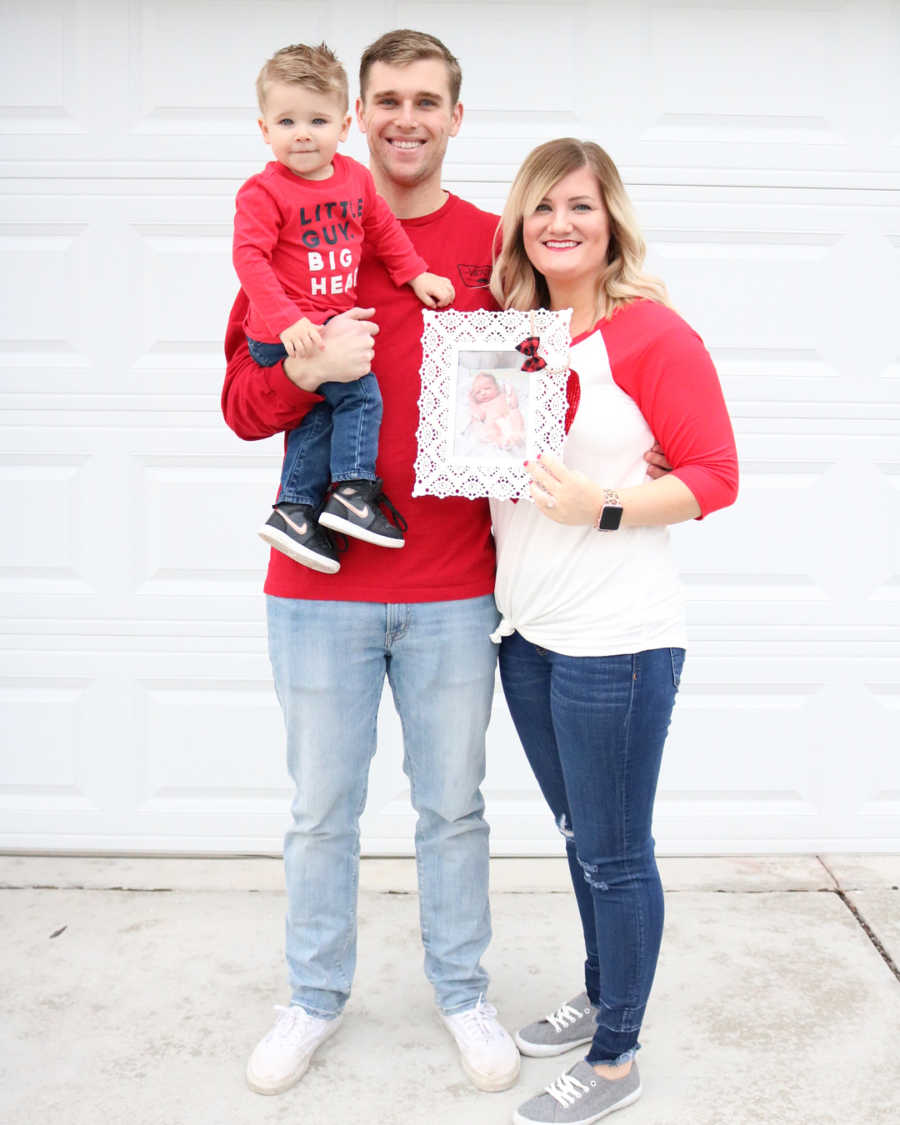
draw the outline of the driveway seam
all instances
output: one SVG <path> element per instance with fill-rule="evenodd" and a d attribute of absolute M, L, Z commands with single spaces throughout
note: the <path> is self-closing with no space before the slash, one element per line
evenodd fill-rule
<path fill-rule="evenodd" d="M 900 983 L 900 970 L 895 962 L 859 909 L 844 890 L 839 889 L 834 892 L 844 903 L 896 979 Z"/>

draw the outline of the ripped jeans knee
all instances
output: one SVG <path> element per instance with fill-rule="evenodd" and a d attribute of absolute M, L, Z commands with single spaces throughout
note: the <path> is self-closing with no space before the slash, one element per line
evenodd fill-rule
<path fill-rule="evenodd" d="M 565 811 L 556 818 L 556 827 L 567 843 L 574 843 L 574 833 Z"/>
<path fill-rule="evenodd" d="M 585 881 L 593 888 L 604 892 L 609 890 L 609 883 L 601 878 L 599 873 L 600 869 L 599 865 L 590 864 L 578 858 L 578 862 L 581 867 Z"/>
<path fill-rule="evenodd" d="M 653 853 L 653 843 L 652 838 L 646 845 L 629 850 L 627 854 L 614 857 L 599 857 L 593 862 L 586 861 L 576 854 L 576 858 L 586 882 L 592 889 L 606 892 L 612 889 L 625 891 L 637 888 L 640 884 L 659 880 Z"/>

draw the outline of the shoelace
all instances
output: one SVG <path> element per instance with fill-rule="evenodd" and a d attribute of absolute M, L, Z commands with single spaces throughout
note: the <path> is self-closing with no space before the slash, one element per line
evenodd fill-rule
<path fill-rule="evenodd" d="M 392 522 L 404 533 L 408 530 L 408 523 L 382 490 L 372 497 L 373 506 L 385 506 L 389 511 Z"/>
<path fill-rule="evenodd" d="M 589 1092 L 589 1087 L 569 1073 L 566 1073 L 545 1088 L 546 1092 L 552 1096 L 562 1107 L 566 1108 L 573 1104 L 585 1093 Z"/>
<path fill-rule="evenodd" d="M 582 1013 L 567 1003 L 561 1006 L 557 1011 L 547 1016 L 546 1019 L 557 1033 L 562 1031 L 569 1025 L 574 1023 L 581 1018 Z"/>
<path fill-rule="evenodd" d="M 270 1032 L 268 1037 L 286 1040 L 296 1037 L 298 1026 L 305 1031 L 306 1013 L 301 1007 L 293 1006 L 273 1005 L 274 1010 L 278 1015 L 276 1022 Z"/>
<path fill-rule="evenodd" d="M 498 1037 L 498 1027 L 496 1023 L 497 1010 L 481 997 L 475 1007 L 459 1014 L 457 1020 L 467 1038 L 479 1038 L 486 1042 Z"/>
<path fill-rule="evenodd" d="M 341 554 L 346 552 L 349 548 L 349 539 L 344 533 L 328 528 L 320 527 L 320 530 L 331 543 L 336 553 Z"/>

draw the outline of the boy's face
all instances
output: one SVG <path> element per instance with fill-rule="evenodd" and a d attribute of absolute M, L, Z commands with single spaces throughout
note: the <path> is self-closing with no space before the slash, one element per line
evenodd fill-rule
<path fill-rule="evenodd" d="M 257 122 L 277 161 L 304 179 L 319 180 L 327 178 L 332 174 L 331 162 L 339 142 L 346 139 L 351 120 L 350 115 L 344 112 L 341 98 L 336 94 L 322 93 L 294 84 L 274 83 L 267 90 L 263 115 Z"/>
<path fill-rule="evenodd" d="M 365 101 L 357 100 L 357 116 L 361 130 L 365 133 L 372 161 L 389 181 L 408 188 L 432 177 L 440 178 L 442 164 L 449 138 L 457 134 L 462 120 L 462 103 L 451 104 L 447 65 L 440 58 L 424 58 L 402 67 L 381 62 L 373 63 L 367 76 Z"/>

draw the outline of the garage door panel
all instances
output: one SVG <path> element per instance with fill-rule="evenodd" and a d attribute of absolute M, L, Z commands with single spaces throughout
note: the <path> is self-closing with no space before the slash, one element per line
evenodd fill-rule
<path fill-rule="evenodd" d="M 281 438 L 244 446 L 219 422 L 214 428 L 195 430 L 187 420 L 168 426 L 164 415 L 142 428 L 124 423 L 114 411 L 103 428 L 31 424 L 0 429 L 0 440 L 9 451 L 0 455 L 0 509 L 9 532 L 0 545 L 0 612 L 11 618 L 52 616 L 56 620 L 235 620 L 259 617 L 260 585 L 269 551 L 255 534 L 275 496 L 281 457 Z M 52 614 L 46 599 L 53 595 Z"/>
<path fill-rule="evenodd" d="M 211 803 L 244 805 L 260 801 L 274 801 L 281 816 L 290 794 L 281 754 L 271 753 L 284 739 L 280 713 L 274 704 L 271 680 L 268 676 L 257 681 L 202 678 L 195 674 L 176 679 L 141 679 L 136 684 L 136 730 L 141 733 L 137 746 L 137 807 L 139 812 L 178 812 L 190 807 L 205 809 Z"/>
<path fill-rule="evenodd" d="M 882 825 L 882 831 L 890 833 L 890 825 L 900 819 L 900 755 L 897 751 L 897 733 L 900 728 L 900 682 L 869 682 L 862 684 L 865 695 L 862 701 L 865 736 L 862 756 L 855 762 L 861 774 L 862 801 L 858 809 L 860 817 Z"/>
<path fill-rule="evenodd" d="M 58 393 L 93 395 L 103 393 L 177 396 L 204 394 L 211 409 L 221 385 L 223 312 L 232 301 L 238 285 L 231 264 L 231 221 L 234 195 L 229 183 L 202 197 L 168 189 L 165 195 L 132 194 L 121 189 L 109 194 L 79 194 L 79 185 L 69 185 L 64 192 L 51 191 L 35 182 L 29 186 L 41 195 L 9 193 L 3 197 L 4 212 L 13 221 L 0 226 L 0 265 L 13 283 L 0 307 L 0 358 L 4 363 L 4 390 L 39 395 Z"/>
<path fill-rule="evenodd" d="M 85 792 L 81 764 L 84 753 L 84 701 L 91 681 L 81 678 L 49 676 L 31 678 L 11 675 L 0 680 L 0 702 L 8 722 L 0 776 L 0 807 L 11 809 L 43 807 L 46 801 L 56 811 L 98 811 Z"/>
<path fill-rule="evenodd" d="M 0 356 L 4 361 L 30 368 L 60 364 L 65 368 L 81 368 L 87 366 L 80 319 L 81 303 L 78 298 L 86 272 L 84 260 L 86 224 L 63 222 L 44 224 L 26 223 L 0 225 L 0 270 L 6 278 L 16 278 L 16 285 L 4 286 L 4 298 L 0 305 Z"/>
<path fill-rule="evenodd" d="M 878 723 L 872 712 L 871 690 L 864 681 L 874 670 L 893 679 L 878 686 L 883 698 L 893 701 L 899 697 L 900 661 L 896 652 L 890 661 L 843 656 L 838 645 L 809 646 L 804 656 L 779 657 L 777 644 L 763 661 L 741 656 L 739 645 L 733 657 L 720 658 L 700 642 L 689 653 L 661 775 L 655 822 L 656 838 L 695 844 L 700 823 L 723 832 L 737 847 L 763 830 L 772 849 L 789 839 L 813 841 L 820 838 L 859 840 L 869 838 L 872 847 L 890 847 L 896 831 L 897 769 L 894 751 L 896 720 Z M 842 773 L 834 769 L 834 747 L 838 743 L 852 768 Z"/>
<path fill-rule="evenodd" d="M 177 595 L 206 597 L 258 590 L 260 567 L 267 552 L 255 535 L 256 528 L 261 525 L 274 497 L 273 459 L 256 456 L 249 462 L 242 458 L 186 453 L 181 456 L 140 456 L 133 458 L 135 509 L 130 536 L 135 579 L 134 594 L 141 598 Z"/>
<path fill-rule="evenodd" d="M 82 595 L 90 590 L 85 564 L 86 555 L 80 532 L 80 516 L 87 502 L 88 486 L 83 473 L 90 459 L 88 454 L 68 456 L 50 453 L 39 455 L 24 451 L 17 453 L 0 454 L 0 522 L 5 530 L 0 542 L 0 590 L 15 596 L 28 591 L 41 596 L 67 594 Z"/>
<path fill-rule="evenodd" d="M 692 652 L 688 659 L 692 670 L 684 676 L 660 779 L 658 817 L 663 818 L 672 806 L 691 804 L 719 814 L 756 811 L 808 817 L 822 809 L 822 795 L 813 772 L 808 732 L 822 684 L 738 678 L 739 659 L 728 662 L 733 679 L 727 682 L 708 680 L 708 661 Z M 702 756 L 688 749 L 700 745 L 708 748 Z M 785 745 L 792 747 L 787 763 L 783 759 Z M 798 671 L 782 664 L 781 672 Z"/>
<path fill-rule="evenodd" d="M 231 131 L 242 123 L 241 108 L 252 103 L 253 79 L 265 59 L 279 46 L 298 41 L 316 43 L 328 37 L 333 28 L 327 14 L 332 5 L 314 0 L 305 0 L 300 10 L 294 0 L 273 0 L 250 7 L 235 0 L 196 0 L 188 5 L 178 0 L 132 0 L 133 30 L 130 49 L 137 113 L 133 132 L 207 135 Z M 248 56 L 258 59 L 255 70 L 247 67 Z"/>
<path fill-rule="evenodd" d="M 3 5 L 4 41 L 0 71 L 0 116 L 5 132 L 13 134 L 46 134 L 55 137 L 58 133 L 86 133 L 78 96 L 77 69 L 78 52 L 75 42 L 76 15 L 73 5 L 62 0 L 49 0 L 37 6 L 9 3 Z M 40 70 L 35 70 L 34 59 L 42 59 Z"/>

